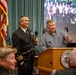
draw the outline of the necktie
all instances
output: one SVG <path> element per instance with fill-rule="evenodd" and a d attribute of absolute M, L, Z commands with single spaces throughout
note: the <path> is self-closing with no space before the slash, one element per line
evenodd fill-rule
<path fill-rule="evenodd" d="M 26 29 L 26 34 L 29 35 L 28 29 L 27 31 Z"/>

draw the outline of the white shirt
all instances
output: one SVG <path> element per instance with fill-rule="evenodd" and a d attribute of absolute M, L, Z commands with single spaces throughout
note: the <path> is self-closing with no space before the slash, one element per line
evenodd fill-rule
<path fill-rule="evenodd" d="M 26 34 L 26 30 L 28 29 L 25 29 L 21 27 L 20 27 Z"/>

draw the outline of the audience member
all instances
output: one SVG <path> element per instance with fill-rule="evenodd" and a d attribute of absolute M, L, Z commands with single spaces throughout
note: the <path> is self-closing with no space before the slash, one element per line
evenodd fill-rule
<path fill-rule="evenodd" d="M 69 68 L 68 68 L 61 70 L 52 70 L 54 71 L 50 74 L 53 75 L 76 75 L 76 48 L 74 48 L 70 53 L 68 58 L 68 62 Z"/>
<path fill-rule="evenodd" d="M 9 71 L 14 70 L 15 69 L 16 61 L 15 57 L 16 49 L 10 48 L 5 48 L 7 47 L 3 48 L 1 46 L 0 51 L 0 75 L 10 75 Z"/>

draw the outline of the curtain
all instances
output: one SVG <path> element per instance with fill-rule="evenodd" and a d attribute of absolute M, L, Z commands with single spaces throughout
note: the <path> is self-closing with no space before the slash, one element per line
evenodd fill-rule
<path fill-rule="evenodd" d="M 10 45 L 11 43 L 11 38 L 12 34 L 19 26 L 19 20 L 20 16 L 21 16 L 25 15 L 29 17 L 30 21 L 30 23 L 29 27 L 33 32 L 34 33 L 36 31 L 38 31 L 38 36 L 40 40 L 41 35 L 42 36 L 44 24 L 44 0 L 8 0 L 8 21 L 9 19 L 8 32 L 7 38 L 6 42 L 7 40 L 7 45 Z"/>

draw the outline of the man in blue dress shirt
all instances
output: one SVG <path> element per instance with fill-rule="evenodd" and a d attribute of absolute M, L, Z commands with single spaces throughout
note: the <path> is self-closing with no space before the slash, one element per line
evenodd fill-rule
<path fill-rule="evenodd" d="M 48 31 L 43 34 L 40 41 L 41 46 L 40 44 L 41 50 L 47 50 L 45 49 L 49 48 L 58 47 L 56 48 L 60 47 L 65 47 L 66 46 L 65 42 L 68 43 L 69 43 L 73 40 L 72 39 L 70 35 L 64 35 L 66 34 L 56 29 L 56 24 L 53 20 L 49 20 L 48 19 L 47 24 Z"/>

